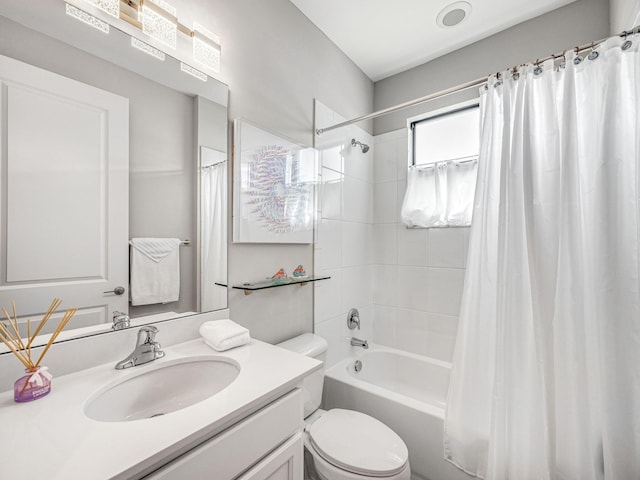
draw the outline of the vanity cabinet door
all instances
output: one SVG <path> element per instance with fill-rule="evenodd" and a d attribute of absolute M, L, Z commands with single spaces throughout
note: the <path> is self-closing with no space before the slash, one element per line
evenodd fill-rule
<path fill-rule="evenodd" d="M 251 468 L 302 429 L 303 410 L 302 397 L 299 389 L 295 389 L 238 423 L 169 463 L 145 478 L 145 480 L 232 480 Z"/>
<path fill-rule="evenodd" d="M 302 433 L 299 432 L 246 473 L 236 480 L 303 480 L 303 448 Z"/>

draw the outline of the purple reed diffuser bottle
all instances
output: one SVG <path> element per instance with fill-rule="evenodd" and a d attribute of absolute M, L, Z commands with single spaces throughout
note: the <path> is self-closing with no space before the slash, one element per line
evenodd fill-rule
<path fill-rule="evenodd" d="M 35 367 L 35 369 L 25 369 L 25 375 L 14 382 L 14 398 L 15 402 L 22 403 L 32 401 L 45 396 L 51 392 L 51 383 L 52 375 L 47 371 L 47 367 Z"/>

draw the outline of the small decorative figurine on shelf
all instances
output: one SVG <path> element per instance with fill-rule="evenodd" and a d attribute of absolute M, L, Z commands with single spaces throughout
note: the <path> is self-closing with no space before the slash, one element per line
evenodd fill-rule
<path fill-rule="evenodd" d="M 24 365 L 26 374 L 14 383 L 14 401 L 19 402 L 28 402 L 45 396 L 50 392 L 52 376 L 48 371 L 47 367 L 41 366 L 41 362 L 51 346 L 61 332 L 69 322 L 76 312 L 78 308 L 68 308 L 50 337 L 36 362 L 32 359 L 31 354 L 32 343 L 61 303 L 61 299 L 54 299 L 46 313 L 32 333 L 31 320 L 27 320 L 27 336 L 24 340 L 19 333 L 18 317 L 16 311 L 15 302 L 12 301 L 13 319 L 4 307 L 2 310 L 8 322 L 8 326 L 0 320 L 0 339 L 18 359 Z"/>
<path fill-rule="evenodd" d="M 299 264 L 293 273 L 293 277 L 297 278 L 298 279 L 308 278 L 308 276 L 302 264 Z"/>
<path fill-rule="evenodd" d="M 275 283 L 283 283 L 288 280 L 288 277 L 286 272 L 285 272 L 283 268 L 279 269 L 271 278 L 274 282 Z"/>

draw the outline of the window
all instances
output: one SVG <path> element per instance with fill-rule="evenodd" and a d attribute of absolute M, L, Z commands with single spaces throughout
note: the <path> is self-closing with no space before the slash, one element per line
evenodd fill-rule
<path fill-rule="evenodd" d="M 468 107 L 434 115 L 410 122 L 410 127 L 412 138 L 412 165 L 422 165 L 445 161 L 477 158 L 479 150 L 479 108 L 478 103 Z"/>
<path fill-rule="evenodd" d="M 479 105 L 475 102 L 432 113 L 425 117 L 409 120 L 411 150 L 406 192 L 401 214 L 404 223 L 410 227 L 425 228 L 470 225 L 477 173 L 477 161 L 479 150 Z"/>

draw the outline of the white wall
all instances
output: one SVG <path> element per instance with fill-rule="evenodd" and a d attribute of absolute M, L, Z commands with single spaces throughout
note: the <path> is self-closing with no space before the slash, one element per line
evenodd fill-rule
<path fill-rule="evenodd" d="M 510 28 L 466 47 L 404 72 L 375 83 L 374 96 L 375 110 L 381 109 L 433 93 L 525 63 L 586 43 L 609 36 L 609 0 L 578 0 L 566 6 Z M 406 118 L 478 97 L 476 88 L 471 90 L 375 119 L 374 124 L 374 135 L 392 131 L 406 126 Z"/>
<path fill-rule="evenodd" d="M 464 280 L 469 231 L 468 227 L 460 228 L 407 229 L 401 222 L 400 211 L 406 188 L 408 147 L 407 129 L 403 129 L 375 136 L 373 255 L 373 340 L 378 343 L 451 362 Z"/>
<path fill-rule="evenodd" d="M 625 30 L 632 29 L 640 24 L 640 0 L 610 0 L 610 33 L 613 35 Z"/>
<path fill-rule="evenodd" d="M 328 104 L 339 106 L 342 115 L 352 117 L 371 111 L 373 104 L 373 83 L 288 0 L 257 1 L 253 0 L 175 0 L 179 18 L 187 25 L 196 20 L 220 35 L 222 40 L 222 65 L 220 79 L 230 86 L 229 119 L 244 118 L 271 131 L 276 132 L 309 146 L 313 145 L 313 99 L 317 98 Z M 247 296 L 240 290 L 230 290 L 229 299 L 231 318 L 250 329 L 255 338 L 276 342 L 312 329 L 313 315 L 313 288 L 289 286 L 257 292 Z M 290 275 L 297 264 L 303 264 L 309 273 L 313 264 L 313 245 L 269 245 L 231 244 L 229 250 L 229 283 L 234 284 L 259 280 L 272 275 L 282 266 Z"/>
<path fill-rule="evenodd" d="M 373 137 L 362 129 L 354 125 L 324 133 L 316 138 L 316 147 L 320 152 L 322 166 L 319 194 L 317 240 L 315 247 L 315 270 L 317 275 L 328 275 L 332 279 L 315 282 L 314 314 L 315 332 L 329 341 L 327 365 L 332 365 L 352 352 L 357 347 L 351 347 L 349 339 L 353 336 L 371 341 L 373 324 L 372 291 L 373 220 L 374 216 L 373 193 L 374 152 Z M 345 119 L 320 102 L 316 102 L 316 123 L 320 128 L 341 122 Z M 352 308 L 357 308 L 360 314 L 361 330 L 350 331 L 346 325 L 347 312 Z M 359 146 L 351 147 L 352 138 L 370 146 L 370 150 L 364 154 Z"/>
<path fill-rule="evenodd" d="M 318 98 L 331 105 L 339 106 L 342 114 L 348 117 L 360 115 L 371 110 L 374 83 L 288 0 L 172 0 L 178 11 L 178 16 L 186 26 L 196 21 L 222 36 L 222 61 L 219 79 L 230 86 L 229 115 L 231 119 L 243 117 L 309 146 L 313 144 L 313 99 Z"/>

